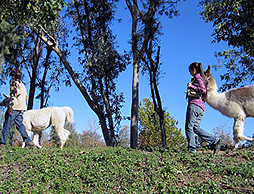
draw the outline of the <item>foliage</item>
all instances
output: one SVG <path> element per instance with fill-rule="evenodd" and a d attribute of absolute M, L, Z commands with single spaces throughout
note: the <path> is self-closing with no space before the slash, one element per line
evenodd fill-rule
<path fill-rule="evenodd" d="M 95 148 L 93 147 L 104 148 L 106 146 L 104 141 L 102 140 L 101 135 L 98 134 L 97 131 L 100 130 L 100 125 L 99 127 L 98 120 L 95 118 L 93 118 L 92 121 L 90 119 L 88 122 L 87 126 L 86 126 L 84 131 L 80 134 L 79 133 L 80 139 L 80 147 L 83 148 Z"/>
<path fill-rule="evenodd" d="M 115 135 L 115 131 L 117 131 L 121 120 L 120 112 L 121 104 L 123 101 L 123 94 L 116 94 L 116 86 L 115 82 L 120 72 L 126 68 L 126 64 L 122 57 L 116 50 L 115 38 L 110 30 L 109 25 L 114 17 L 115 1 L 75 1 L 68 3 L 68 8 L 62 11 L 67 11 L 67 15 L 71 17 L 72 23 L 77 31 L 77 36 L 72 39 L 77 41 L 73 44 L 79 49 L 79 55 L 80 63 L 83 68 L 83 72 L 74 72 L 67 59 L 67 51 L 60 47 L 59 40 L 58 29 L 54 28 L 60 18 L 59 13 L 65 4 L 65 0 L 50 0 L 17 2 L 13 1 L 10 2 L 6 0 L 2 2 L 0 9 L 1 13 L 1 17 L 7 21 L 16 25 L 24 25 L 48 46 L 48 52 L 52 49 L 58 56 L 63 65 L 91 108 L 99 118 L 105 141 L 107 145 L 111 145 L 111 140 Z M 46 92 L 41 82 L 42 92 L 38 97 L 44 97 L 43 92 Z M 62 29 L 59 34 L 66 33 Z M 66 84 L 70 84 L 68 79 Z M 70 20 L 65 21 L 70 22 Z"/>
<path fill-rule="evenodd" d="M 129 147 L 130 145 L 130 130 L 128 126 L 124 125 L 122 129 L 119 131 L 118 135 L 119 139 L 118 140 L 118 146 Z"/>
<path fill-rule="evenodd" d="M 64 147 L 73 148 L 80 148 L 80 147 L 82 143 L 80 140 L 80 135 L 76 132 L 75 123 L 70 123 L 66 122 L 64 126 L 64 128 L 70 132 L 70 134 L 65 144 L 64 143 Z M 60 147 L 60 140 L 54 128 L 51 125 L 50 130 L 50 132 L 48 140 L 48 145 L 46 146 L 53 147 Z"/>
<path fill-rule="evenodd" d="M 163 149 L 153 148 L 150 150 L 129 149 L 120 147 L 116 148 L 109 147 L 102 149 L 87 149 L 63 148 L 63 150 L 57 149 L 26 149 L 8 147 L 4 150 L 0 148 L 0 193 L 188 193 L 192 194 L 205 193 L 253 193 L 254 162 L 254 146 L 246 147 L 234 152 L 227 150 L 214 156 L 211 150 L 204 150 L 194 155 L 188 152 L 187 149 L 178 148 L 172 149 Z"/>
<path fill-rule="evenodd" d="M 202 14 L 204 19 L 208 22 L 213 22 L 213 26 L 215 27 L 215 31 L 213 35 L 216 41 L 218 42 L 222 41 L 226 41 L 230 46 L 243 48 L 247 55 L 254 56 L 254 36 L 253 38 L 254 30 L 253 22 L 254 20 L 254 1 L 238 0 L 205 0 L 201 1 L 204 8 L 204 11 L 200 13 Z"/>
<path fill-rule="evenodd" d="M 213 129 L 213 133 L 214 131 L 215 136 L 220 138 L 223 145 L 230 147 L 233 145 L 232 136 L 232 131 L 231 127 L 229 127 L 225 124 L 223 125 L 222 125 Z"/>
<path fill-rule="evenodd" d="M 70 85 L 69 79 L 65 76 L 66 72 L 63 67 L 60 63 L 57 56 L 53 55 L 51 47 L 46 47 L 40 37 L 36 35 L 33 31 L 29 30 L 29 26 L 23 25 L 17 25 L 11 24 L 5 20 L 2 20 L 0 24 L 0 39 L 2 40 L 0 44 L 0 56 L 2 60 L 3 69 L 2 71 L 4 80 L 8 77 L 10 70 L 15 66 L 21 70 L 26 68 L 29 81 L 30 85 L 29 92 L 28 109 L 33 109 L 33 102 L 35 98 L 40 98 L 41 102 L 40 104 L 40 108 L 45 107 L 49 105 L 48 99 L 50 96 L 49 92 L 52 87 L 55 87 L 56 90 L 59 90 L 59 86 L 64 83 L 68 86 Z M 58 44 L 65 52 L 67 54 L 65 46 L 66 30 L 62 26 L 58 19 L 47 26 L 48 31 L 51 35 L 59 38 Z M 35 95 L 37 87 L 40 91 L 36 97 Z M 25 75 L 25 71 L 22 71 L 24 75 Z M 6 82 L 2 82 L 1 84 Z"/>
<path fill-rule="evenodd" d="M 223 84 L 220 88 L 221 91 L 225 91 L 228 89 L 234 88 L 240 85 L 240 86 L 244 86 L 244 85 L 253 83 L 254 79 L 254 67 L 253 69 L 254 61 L 254 56 L 250 56 L 248 55 L 243 51 L 242 50 L 238 51 L 234 49 L 231 50 L 224 51 L 216 53 L 215 54 L 218 59 L 219 57 L 219 63 L 224 65 L 226 67 L 227 71 L 225 74 L 221 75 L 221 80 L 224 80 L 226 83 Z M 220 67 L 220 65 L 216 65 L 215 67 L 216 69 Z"/>
<path fill-rule="evenodd" d="M 80 133 L 80 137 L 81 147 L 84 148 L 102 148 L 106 147 L 105 143 L 102 139 L 101 137 L 96 131 L 86 130 L 87 131 L 83 131 L 81 135 Z"/>
<path fill-rule="evenodd" d="M 55 147 L 60 147 L 60 140 L 56 132 L 53 128 L 51 125 L 50 130 L 49 136 L 50 136 L 49 140 L 51 147 L 57 148 Z"/>
<path fill-rule="evenodd" d="M 95 106 L 99 109 L 96 114 L 99 116 L 100 124 L 102 120 L 107 124 L 105 129 L 101 123 L 105 140 L 107 145 L 111 145 L 109 140 L 115 138 L 115 134 L 119 129 L 121 119 L 120 110 L 124 101 L 123 94 L 118 94 L 116 91 L 116 81 L 120 73 L 126 69 L 126 64 L 125 57 L 119 54 L 116 48 L 115 36 L 113 35 L 112 31 L 109 27 L 114 18 L 117 1 L 108 0 L 108 1 L 101 0 L 97 1 L 74 1 L 68 7 L 68 16 L 73 20 L 73 26 L 76 30 L 76 34 L 74 37 L 75 42 L 74 46 L 78 49 L 80 55 L 78 58 L 80 64 L 83 68 L 81 72 L 77 74 L 87 91 Z"/>
<path fill-rule="evenodd" d="M 214 42 L 225 41 L 229 46 L 233 47 L 233 49 L 216 53 L 217 57 L 222 58 L 222 62 L 228 70 L 228 72 L 220 77 L 224 80 L 228 82 L 221 87 L 222 91 L 223 90 L 229 89 L 247 81 L 253 82 L 254 78 L 253 76 L 254 48 L 254 1 L 246 0 L 201 0 L 201 4 L 204 9 L 205 10 L 200 13 L 207 22 L 213 22 L 214 32 L 213 34 L 214 38 Z"/>
<path fill-rule="evenodd" d="M 19 48 L 23 40 L 22 41 L 23 32 L 23 28 L 20 26 L 16 26 L 10 23 L 3 19 L 3 20 L 0 21 L 0 56 L 1 62 L 0 62 L 2 66 L 1 69 L 1 78 L 0 85 L 7 83 L 5 81 L 6 77 L 5 72 L 7 72 L 11 69 L 8 69 L 6 65 L 10 63 L 14 66 L 18 67 L 19 63 L 21 62 L 20 60 L 22 53 L 21 55 L 21 51 Z"/>
<path fill-rule="evenodd" d="M 4 19 L 9 19 L 10 22 L 20 24 L 37 23 L 45 27 L 55 20 L 59 17 L 59 12 L 65 4 L 64 0 L 51 0 L 29 1 L 24 1 L 16 0 L 11 2 L 8 0 L 2 0 L 1 3 L 0 10 L 1 8 L 1 13 L 0 15 L 1 19 L 6 18 Z"/>
<path fill-rule="evenodd" d="M 41 138 L 41 146 L 44 148 L 48 148 L 53 147 L 50 142 L 49 140 L 50 138 L 49 134 L 47 132 L 43 131 L 41 135 L 42 135 Z"/>
<path fill-rule="evenodd" d="M 152 102 L 151 103 L 150 98 L 147 98 L 143 99 L 143 107 L 140 103 L 139 114 L 139 120 L 140 124 L 139 131 L 139 146 L 143 147 L 144 146 L 161 146 L 162 144 L 160 127 L 158 114 L 154 111 L 154 106 Z M 172 148 L 175 147 L 181 147 L 185 145 L 186 144 L 186 140 L 184 136 L 182 135 L 181 131 L 182 130 L 177 128 L 178 121 L 176 121 L 173 117 L 172 118 L 168 112 L 164 111 L 164 118 L 165 116 L 164 123 L 166 136 L 166 140 L 168 147 Z"/>
<path fill-rule="evenodd" d="M 75 123 L 66 123 L 64 127 L 64 128 L 70 132 L 70 134 L 64 146 L 70 148 L 79 148 L 80 146 L 80 139 L 79 135 L 76 130 Z"/>
<path fill-rule="evenodd" d="M 152 58 L 151 57 L 157 52 L 152 48 L 157 48 L 159 42 L 158 40 L 158 36 L 161 35 L 161 16 L 165 14 L 168 18 L 172 18 L 178 15 L 177 3 L 181 0 L 170 1 L 160 0 L 141 1 L 135 0 L 125 0 L 126 3 L 131 15 L 132 20 L 131 39 L 131 49 L 133 61 L 133 73 L 132 96 L 131 119 L 131 129 L 130 148 L 138 148 L 138 115 L 139 99 L 138 95 L 139 89 L 139 70 L 141 62 L 146 56 L 151 62 Z M 164 130 L 162 127 L 163 146 L 165 147 L 165 135 Z M 160 115 L 162 118 L 162 106 L 160 106 Z M 157 79 L 159 75 L 158 69 L 156 69 L 157 74 L 155 79 Z M 151 84 L 157 86 L 157 83 L 153 84 L 155 80 L 153 78 Z M 157 92 L 156 97 L 159 102 L 160 98 Z M 148 54 L 147 57 L 144 53 Z M 163 121 L 163 117 L 161 120 Z M 155 97 L 154 102 L 155 104 Z"/>

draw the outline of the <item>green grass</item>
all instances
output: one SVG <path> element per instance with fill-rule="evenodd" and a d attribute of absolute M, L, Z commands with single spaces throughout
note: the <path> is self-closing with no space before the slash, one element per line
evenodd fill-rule
<path fill-rule="evenodd" d="M 124 148 L 86 149 L 72 149 L 64 148 L 63 150 L 57 149 L 25 149 L 13 147 L 9 147 L 0 150 L 0 193 L 139 193 L 219 193 L 254 193 L 254 147 L 251 146 L 237 151 L 225 150 L 214 156 L 210 150 L 204 149 L 194 155 L 189 153 L 186 149 L 165 149 L 153 148 L 149 150 L 130 149 Z"/>

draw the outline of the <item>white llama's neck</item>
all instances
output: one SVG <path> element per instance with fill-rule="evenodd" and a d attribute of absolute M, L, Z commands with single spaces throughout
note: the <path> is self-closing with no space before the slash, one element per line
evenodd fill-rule
<path fill-rule="evenodd" d="M 225 97 L 225 93 L 219 93 L 218 91 L 218 87 L 216 83 L 215 85 L 207 90 L 206 102 L 212 107 L 213 107 L 213 108 L 218 110 L 219 108 L 223 103 L 226 99 Z"/>

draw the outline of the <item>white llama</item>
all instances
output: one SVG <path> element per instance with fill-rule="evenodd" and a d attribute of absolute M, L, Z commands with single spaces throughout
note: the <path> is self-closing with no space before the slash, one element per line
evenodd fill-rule
<path fill-rule="evenodd" d="M 27 134 L 30 136 L 31 130 L 34 134 L 34 137 L 33 142 L 38 148 L 42 148 L 39 144 L 39 132 L 44 130 L 48 128 L 51 125 L 56 132 L 60 140 L 60 148 L 62 149 L 67 139 L 70 134 L 70 132 L 64 128 L 64 125 L 67 120 L 70 124 L 74 122 L 73 114 L 73 110 L 69 107 L 65 106 L 66 107 L 50 107 L 34 110 L 29 110 L 24 112 L 23 117 L 23 123 L 25 126 Z M 23 143 L 22 148 L 26 145 Z"/>
<path fill-rule="evenodd" d="M 207 92 L 205 100 L 210 106 L 219 111 L 224 115 L 231 118 L 234 118 L 233 137 L 234 135 L 235 150 L 239 145 L 239 141 L 243 141 L 244 139 L 250 141 L 254 141 L 254 138 L 247 137 L 243 135 L 244 131 L 244 123 L 246 117 L 254 117 L 254 85 L 247 86 L 235 89 L 231 89 L 226 92 L 222 93 L 218 93 L 218 88 L 217 84 L 215 80 L 210 72 L 210 65 L 205 72 L 205 76 Z"/>
<path fill-rule="evenodd" d="M 70 134 L 70 132 L 64 128 L 65 122 L 68 121 L 69 123 L 73 123 L 74 121 L 73 111 L 70 107 L 66 106 L 64 107 L 50 107 L 34 110 L 29 110 L 24 112 L 23 115 L 23 123 L 26 129 L 28 136 L 30 136 L 31 130 L 34 134 L 34 137 L 33 142 L 38 148 L 42 148 L 39 144 L 39 133 L 44 130 L 45 130 L 49 127 L 52 126 L 53 128 L 56 132 L 60 140 L 60 148 L 62 149 L 67 139 Z M 6 95 L 4 95 L 5 99 L 1 102 L 0 101 L 0 106 L 4 106 L 8 107 L 10 103 L 13 99 Z M 25 142 L 23 142 L 22 147 L 25 147 Z"/>

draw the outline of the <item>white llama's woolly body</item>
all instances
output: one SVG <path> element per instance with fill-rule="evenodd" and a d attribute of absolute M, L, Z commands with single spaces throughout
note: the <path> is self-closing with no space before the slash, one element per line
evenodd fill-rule
<path fill-rule="evenodd" d="M 69 107 L 46 107 L 48 108 L 44 108 L 36 110 L 29 110 L 23 113 L 23 123 L 25 126 L 27 132 L 29 136 L 30 135 L 31 131 L 34 132 L 34 137 L 33 141 L 36 146 L 40 148 L 42 147 L 39 144 L 39 132 L 44 130 L 51 126 L 53 127 L 59 137 L 61 145 L 60 148 L 62 148 L 67 139 L 70 134 L 69 130 L 64 129 L 64 125 L 67 120 L 70 123 L 74 122 L 73 115 L 73 110 Z"/>
<path fill-rule="evenodd" d="M 243 139 L 250 140 L 248 141 L 253 141 L 254 139 L 243 135 L 245 118 L 248 117 L 254 117 L 254 85 L 228 90 L 227 92 L 221 93 L 218 92 L 218 87 L 215 80 L 210 72 L 210 66 L 206 72 L 205 72 L 207 92 L 206 97 L 206 101 L 210 106 L 219 111 L 224 115 L 231 118 L 234 118 L 235 121 L 233 131 L 234 138 L 235 144 L 235 148 L 238 148 L 239 141 L 243 141 Z"/>

